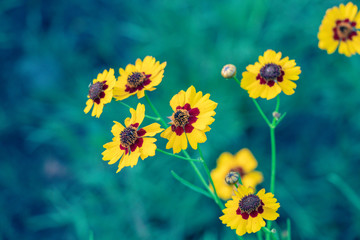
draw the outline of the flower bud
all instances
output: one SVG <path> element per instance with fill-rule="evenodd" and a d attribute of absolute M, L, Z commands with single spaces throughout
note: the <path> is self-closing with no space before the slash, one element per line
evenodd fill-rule
<path fill-rule="evenodd" d="M 226 65 L 222 68 L 221 75 L 225 78 L 233 78 L 236 74 L 236 67 L 232 64 L 228 64 Z"/>
<path fill-rule="evenodd" d="M 229 185 L 233 185 L 233 184 L 237 183 L 240 176 L 239 173 L 232 171 L 228 173 L 225 178 L 225 182 Z"/>
<path fill-rule="evenodd" d="M 281 114 L 277 112 L 273 112 L 272 114 L 275 119 L 278 120 L 280 118 Z"/>

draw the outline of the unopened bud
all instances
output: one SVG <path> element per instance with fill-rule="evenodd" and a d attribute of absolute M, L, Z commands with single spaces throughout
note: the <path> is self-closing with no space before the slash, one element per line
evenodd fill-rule
<path fill-rule="evenodd" d="M 225 78 L 233 78 L 236 74 L 236 67 L 232 64 L 228 64 L 226 65 L 222 68 L 221 75 Z"/>
<path fill-rule="evenodd" d="M 273 112 L 272 114 L 275 119 L 278 120 L 280 118 L 281 114 L 277 112 Z"/>
<path fill-rule="evenodd" d="M 239 173 L 232 171 L 228 173 L 225 178 L 225 182 L 229 185 L 232 185 L 238 182 L 240 176 Z"/>

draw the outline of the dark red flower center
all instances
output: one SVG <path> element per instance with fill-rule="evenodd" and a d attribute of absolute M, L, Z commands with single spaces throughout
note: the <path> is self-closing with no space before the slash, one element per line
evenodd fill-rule
<path fill-rule="evenodd" d="M 120 136 L 120 148 L 121 150 L 125 150 L 125 154 L 128 154 L 131 149 L 132 152 L 136 150 L 137 147 L 142 147 L 143 142 L 143 138 L 142 138 L 146 133 L 146 131 L 142 128 L 138 130 L 137 129 L 139 125 L 138 123 L 134 123 L 136 124 L 132 124 L 121 131 Z"/>
<path fill-rule="evenodd" d="M 132 93 L 136 91 L 141 90 L 147 85 L 150 84 L 151 80 L 149 79 L 151 76 L 151 74 L 148 74 L 148 75 L 143 72 L 134 72 L 128 76 L 127 81 L 126 87 L 125 91 Z"/>
<path fill-rule="evenodd" d="M 344 20 L 338 20 L 336 21 L 336 25 L 333 29 L 334 34 L 333 37 L 336 40 L 340 40 L 345 41 L 349 39 L 350 40 L 352 40 L 352 37 L 357 35 L 356 28 L 355 29 L 356 23 L 357 22 L 350 22 L 349 18 Z"/>
<path fill-rule="evenodd" d="M 268 63 L 260 69 L 260 73 L 257 75 L 256 79 L 260 81 L 260 84 L 266 84 L 271 87 L 274 86 L 275 82 L 282 82 L 283 80 L 284 72 L 281 67 L 282 66 L 272 63 Z"/>
<path fill-rule="evenodd" d="M 244 219 L 248 219 L 249 217 L 250 216 L 254 218 L 260 213 L 260 214 L 264 212 L 263 208 L 264 204 L 258 196 L 253 194 L 251 194 L 242 198 L 239 202 L 239 206 L 237 210 L 236 211 L 237 215 L 242 215 L 243 220 Z"/>
<path fill-rule="evenodd" d="M 190 116 L 189 112 L 185 109 L 178 109 L 174 114 L 173 113 L 172 120 L 176 127 L 180 126 L 183 127 L 187 124 Z"/>
<path fill-rule="evenodd" d="M 97 82 L 89 87 L 89 95 L 90 99 L 92 99 L 95 103 L 99 104 L 100 103 L 100 99 L 105 97 L 105 93 L 104 91 L 108 88 L 108 84 L 107 86 L 106 81 L 101 81 L 103 82 Z"/>
<path fill-rule="evenodd" d="M 242 170 L 244 169 L 240 167 L 236 167 L 234 168 L 233 168 L 229 171 L 231 172 L 235 172 L 239 173 L 240 177 L 243 177 L 245 174 L 244 170 Z"/>
<path fill-rule="evenodd" d="M 120 138 L 121 144 L 125 147 L 129 147 L 133 144 L 134 144 L 138 137 L 137 133 L 137 129 L 135 127 L 131 126 L 127 127 L 120 133 Z"/>
<path fill-rule="evenodd" d="M 179 136 L 181 136 L 184 132 L 189 133 L 193 132 L 194 127 L 191 125 L 193 124 L 197 121 L 197 117 L 200 113 L 199 109 L 197 108 L 191 108 L 190 104 L 188 103 L 187 103 L 183 106 L 178 106 L 173 114 L 170 118 L 172 120 L 171 125 L 172 123 L 171 128 L 173 132 L 174 132 Z"/>

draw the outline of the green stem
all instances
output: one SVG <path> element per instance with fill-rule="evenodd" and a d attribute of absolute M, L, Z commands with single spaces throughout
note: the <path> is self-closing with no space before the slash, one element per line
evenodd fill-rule
<path fill-rule="evenodd" d="M 287 240 L 291 240 L 291 223 L 290 219 L 287 219 Z"/>
<path fill-rule="evenodd" d="M 271 127 L 271 123 L 270 122 L 264 113 L 257 101 L 257 100 L 252 98 L 253 101 L 260 114 L 265 121 L 269 127 Z"/>
<path fill-rule="evenodd" d="M 168 126 L 157 110 L 150 100 L 146 93 L 145 92 L 145 97 L 148 103 L 154 112 L 157 117 L 158 115 L 158 119 L 159 118 L 161 123 L 163 126 L 163 127 L 167 128 Z"/>
<path fill-rule="evenodd" d="M 233 79 L 240 85 L 241 84 L 239 80 L 238 80 L 236 76 L 234 76 Z"/>
<path fill-rule="evenodd" d="M 168 152 L 160 149 L 158 148 L 157 147 L 156 151 L 163 153 L 163 154 L 171 156 L 177 158 L 189 161 L 198 162 L 202 162 L 202 160 L 198 159 L 194 159 L 186 157 L 184 157 L 174 154 Z"/>
<path fill-rule="evenodd" d="M 217 194 L 216 190 L 215 185 L 211 177 L 210 171 L 204 159 L 200 146 L 198 144 L 198 149 L 203 166 L 208 177 L 212 186 L 214 191 L 214 195 L 215 199 L 214 199 L 221 209 L 224 209 L 225 207 L 220 199 Z"/>
<path fill-rule="evenodd" d="M 276 167 L 276 151 L 275 134 L 275 127 L 271 127 L 270 129 L 271 147 L 271 176 L 270 187 L 270 191 L 274 194 L 275 189 L 275 185 Z"/>

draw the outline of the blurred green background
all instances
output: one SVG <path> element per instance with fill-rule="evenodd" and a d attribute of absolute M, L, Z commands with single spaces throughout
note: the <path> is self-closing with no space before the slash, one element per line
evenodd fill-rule
<path fill-rule="evenodd" d="M 170 174 L 171 170 L 199 185 L 188 162 L 158 154 L 116 174 L 117 164 L 111 166 L 101 160 L 102 145 L 112 139 L 111 130 L 113 119 L 122 123 L 129 114 L 128 109 L 114 101 L 105 107 L 99 120 L 83 113 L 89 84 L 104 69 L 114 68 L 117 76 L 119 68 L 147 55 L 168 63 L 163 80 L 157 90 L 148 94 L 164 117 L 171 115 L 169 101 L 174 94 L 193 85 L 199 90 L 211 94 L 211 99 L 219 103 L 212 129 L 207 135 L 208 140 L 202 147 L 209 167 L 214 168 L 218 156 L 225 151 L 233 153 L 244 147 L 250 148 L 259 162 L 258 169 L 266 176 L 262 187 L 269 188 L 270 168 L 270 146 L 269 131 L 247 94 L 231 80 L 227 81 L 220 76 L 223 64 L 232 63 L 238 67 L 239 75 L 267 49 L 274 49 L 295 60 L 302 70 L 295 94 L 291 96 L 281 95 L 281 112 L 287 112 L 287 116 L 276 130 L 278 156 L 276 196 L 281 205 L 278 225 L 284 231 L 287 217 L 292 221 L 293 239 L 360 239 L 360 216 L 359 207 L 351 203 L 348 194 L 343 194 L 328 178 L 336 174 L 358 192 L 360 188 L 359 166 L 360 158 L 360 92 L 359 73 L 360 59 L 358 55 L 348 58 L 337 53 L 330 55 L 318 48 L 317 31 L 327 8 L 339 5 L 342 1 L 298 0 L 231 0 L 223 2 L 212 0 L 191 1 L 187 0 L 82 1 L 2 0 L 0 4 L 0 41 L 2 97 L 0 104 L 1 157 L 0 166 L 0 239 L 7 239 L 144 239 L 202 239 L 206 240 L 235 239 L 234 233 L 217 219 L 222 214 L 213 202 L 179 184 Z M 260 101 L 269 117 L 275 105 L 274 101 Z M 128 104 L 136 107 L 137 97 L 124 100 Z M 159 148 L 165 149 L 166 141 L 158 140 Z M 154 115 L 148 107 L 146 113 Z M 189 151 L 196 158 L 197 152 Z M 245 239 L 256 239 L 252 235 Z"/>

